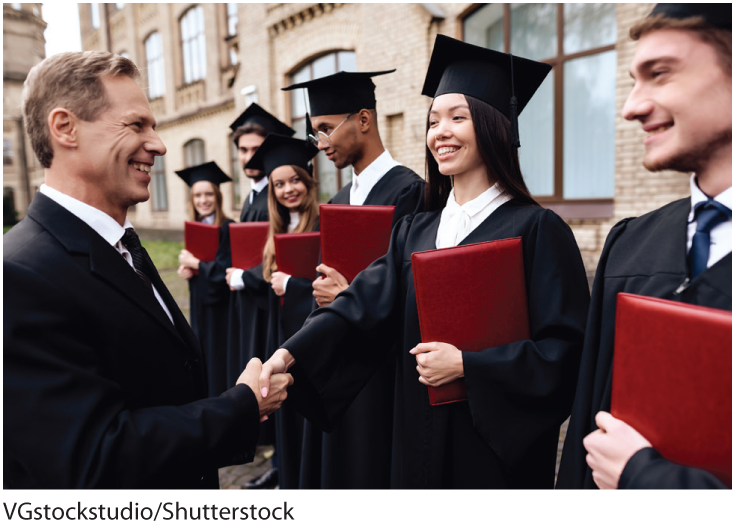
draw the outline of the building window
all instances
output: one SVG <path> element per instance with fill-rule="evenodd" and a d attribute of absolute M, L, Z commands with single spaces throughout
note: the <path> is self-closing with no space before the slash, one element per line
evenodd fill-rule
<path fill-rule="evenodd" d="M 356 54 L 352 51 L 339 51 L 324 55 L 306 64 L 291 75 L 289 83 L 299 83 L 334 74 L 340 71 L 352 72 L 357 71 L 356 62 Z M 314 160 L 315 177 L 319 184 L 321 201 L 325 202 L 332 198 L 339 190 L 351 181 L 352 169 L 346 169 L 338 170 L 322 150 Z M 296 130 L 296 137 L 306 138 L 306 124 L 305 115 L 308 109 L 308 100 L 306 90 L 302 89 L 290 91 L 292 127 Z"/>
<path fill-rule="evenodd" d="M 22 7 L 21 3 L 11 3 L 12 8 L 13 8 L 20 11 L 21 9 L 22 11 Z"/>
<path fill-rule="evenodd" d="M 117 10 L 120 10 L 124 8 L 125 4 L 126 3 L 115 3 L 115 6 Z"/>
<path fill-rule="evenodd" d="M 13 156 L 12 145 L 11 140 L 3 139 L 3 165 L 13 165 Z"/>
<path fill-rule="evenodd" d="M 118 54 L 121 56 L 125 58 L 130 59 L 130 56 L 128 52 L 126 51 L 122 51 Z"/>
<path fill-rule="evenodd" d="M 611 199 L 614 195 L 615 116 L 615 79 L 617 67 L 615 45 L 617 28 L 614 4 L 485 4 L 463 19 L 464 40 L 469 43 L 552 64 L 553 69 L 519 118 L 521 146 L 519 150 L 522 172 L 531 193 L 541 201 Z"/>
<path fill-rule="evenodd" d="M 153 99 L 164 96 L 165 90 L 164 55 L 163 57 L 162 39 L 160 33 L 154 31 L 145 41 L 145 45 L 147 65 L 148 87 L 149 85 L 148 95 L 149 99 Z"/>
<path fill-rule="evenodd" d="M 206 56 L 204 22 L 203 8 L 200 5 L 187 11 L 181 19 L 180 26 L 181 24 L 182 49 L 184 66 L 184 83 L 188 84 L 205 77 L 206 73 Z"/>
<path fill-rule="evenodd" d="M 241 205 L 241 196 L 240 173 L 241 167 L 239 162 L 237 145 L 236 147 L 230 135 L 229 144 L 230 142 L 231 160 L 231 177 L 233 181 L 232 185 L 233 191 L 233 209 L 240 209 Z"/>
<path fill-rule="evenodd" d="M 99 3 L 90 3 L 91 21 L 93 29 L 99 29 L 100 25 L 100 8 Z"/>
<path fill-rule="evenodd" d="M 205 162 L 205 145 L 203 140 L 199 139 L 193 139 L 184 144 L 184 154 L 186 166 L 184 167 L 190 167 L 199 165 Z"/>
<path fill-rule="evenodd" d="M 165 171 L 165 164 L 164 157 L 156 155 L 153 167 L 151 171 L 152 187 L 152 193 L 153 211 L 166 211 L 168 207 L 167 202 L 167 191 Z"/>
<path fill-rule="evenodd" d="M 227 3 L 227 20 L 228 36 L 233 36 L 237 34 L 238 14 L 238 3 Z"/>

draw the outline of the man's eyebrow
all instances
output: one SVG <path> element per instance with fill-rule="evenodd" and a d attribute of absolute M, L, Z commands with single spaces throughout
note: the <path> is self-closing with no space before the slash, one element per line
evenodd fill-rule
<path fill-rule="evenodd" d="M 650 71 L 654 66 L 659 65 L 667 65 L 679 63 L 680 59 L 676 57 L 672 56 L 662 56 L 649 59 L 642 62 L 636 66 L 635 70 L 639 71 L 643 73 Z M 630 76 L 633 77 L 634 70 L 632 68 L 629 72 Z"/>

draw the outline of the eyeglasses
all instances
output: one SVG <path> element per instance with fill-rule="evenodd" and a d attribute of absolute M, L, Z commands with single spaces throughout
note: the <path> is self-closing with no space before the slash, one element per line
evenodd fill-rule
<path fill-rule="evenodd" d="M 340 124 L 335 127 L 329 135 L 321 131 L 317 131 L 316 135 L 308 134 L 307 138 L 310 143 L 316 147 L 318 147 L 320 141 L 324 143 L 328 147 L 332 145 L 331 138 L 336 132 L 342 124 L 348 120 L 353 115 L 357 114 L 357 112 L 353 112 L 348 115 Z"/>

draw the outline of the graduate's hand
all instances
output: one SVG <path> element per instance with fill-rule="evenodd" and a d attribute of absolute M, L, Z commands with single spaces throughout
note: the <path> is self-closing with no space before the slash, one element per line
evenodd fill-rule
<path fill-rule="evenodd" d="M 180 265 L 177 270 L 177 274 L 181 277 L 187 280 L 193 277 L 194 275 L 193 270 L 189 268 L 182 265 Z"/>
<path fill-rule="evenodd" d="M 594 481 L 600 489 L 617 489 L 620 477 L 625 466 L 632 456 L 641 449 L 652 446 L 649 441 L 629 425 L 606 412 L 600 410 L 595 417 L 595 421 L 599 429 L 586 436 L 583 440 L 584 446 L 588 452 L 586 461 L 592 471 L 592 476 Z"/>
<path fill-rule="evenodd" d="M 258 402 L 260 419 L 261 422 L 267 420 L 268 416 L 278 409 L 287 397 L 287 387 L 294 383 L 291 375 L 287 373 L 282 373 L 271 378 L 269 394 L 265 397 L 258 394 L 260 376 L 263 366 L 258 358 L 253 358 L 249 362 L 245 369 L 237 380 L 237 384 L 245 384 L 253 391 Z"/>
<path fill-rule="evenodd" d="M 274 291 L 277 296 L 283 296 L 285 293 L 284 283 L 286 279 L 289 275 L 285 273 L 276 271 L 272 274 L 271 279 L 271 284 Z"/>
<path fill-rule="evenodd" d="M 231 291 L 236 291 L 236 289 L 231 286 L 231 279 L 233 272 L 237 269 L 235 268 L 227 268 L 226 271 L 226 281 Z"/>
<path fill-rule="evenodd" d="M 323 275 L 313 282 L 313 294 L 319 307 L 323 307 L 331 304 L 339 293 L 349 287 L 349 284 L 343 275 L 336 270 L 324 264 L 320 264 L 315 270 Z"/>
<path fill-rule="evenodd" d="M 185 249 L 180 252 L 178 259 L 180 264 L 186 267 L 194 269 L 198 269 L 199 267 L 200 260 L 197 258 L 190 252 Z"/>
<path fill-rule="evenodd" d="M 418 381 L 425 385 L 436 387 L 450 382 L 456 379 L 464 376 L 464 372 L 461 351 L 451 344 L 439 342 L 433 342 L 429 343 L 420 343 L 409 352 L 416 356 L 417 364 L 417 370 L 420 376 Z"/>
<path fill-rule="evenodd" d="M 288 350 L 284 348 L 279 348 L 262 367 L 259 377 L 258 387 L 262 397 L 266 398 L 270 393 L 273 386 L 272 382 L 278 375 L 286 372 L 293 364 L 295 360 Z"/>

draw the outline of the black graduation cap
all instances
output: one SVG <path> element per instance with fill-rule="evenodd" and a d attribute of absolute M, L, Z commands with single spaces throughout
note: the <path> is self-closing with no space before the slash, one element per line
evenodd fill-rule
<path fill-rule="evenodd" d="M 295 131 L 268 112 L 256 103 L 252 103 L 230 126 L 230 130 L 234 131 L 238 128 L 248 123 L 255 123 L 262 126 L 270 133 L 277 133 L 288 136 L 294 135 Z"/>
<path fill-rule="evenodd" d="M 311 169 L 309 165 L 310 160 L 318 153 L 318 149 L 307 141 L 287 136 L 271 133 L 266 138 L 255 153 L 249 162 L 245 165 L 245 169 L 250 169 L 262 171 L 269 176 L 273 170 L 284 165 L 295 165 L 304 168 L 307 172 L 311 173 Z"/>
<path fill-rule="evenodd" d="M 446 93 L 458 93 L 474 97 L 491 105 L 509 118 L 514 129 L 515 147 L 521 146 L 517 137 L 517 117 L 528 103 L 551 69 L 551 65 L 473 45 L 439 34 L 436 38 L 422 93 L 433 98 Z"/>
<path fill-rule="evenodd" d="M 395 69 L 385 71 L 373 72 L 347 72 L 341 71 L 335 74 L 282 88 L 285 91 L 302 88 L 306 88 L 308 93 L 311 116 L 331 115 L 357 112 L 362 109 L 376 109 L 376 102 L 374 93 L 375 86 L 370 77 L 393 73 Z"/>
<path fill-rule="evenodd" d="M 678 19 L 682 19 L 699 16 L 703 17 L 706 23 L 718 28 L 732 31 L 732 3 L 661 3 L 657 4 L 649 15 L 651 17 L 661 14 L 668 18 Z"/>
<path fill-rule="evenodd" d="M 208 181 L 218 186 L 222 183 L 233 181 L 230 177 L 224 173 L 214 161 L 198 165 L 174 172 L 191 188 L 196 182 L 203 181 Z"/>

